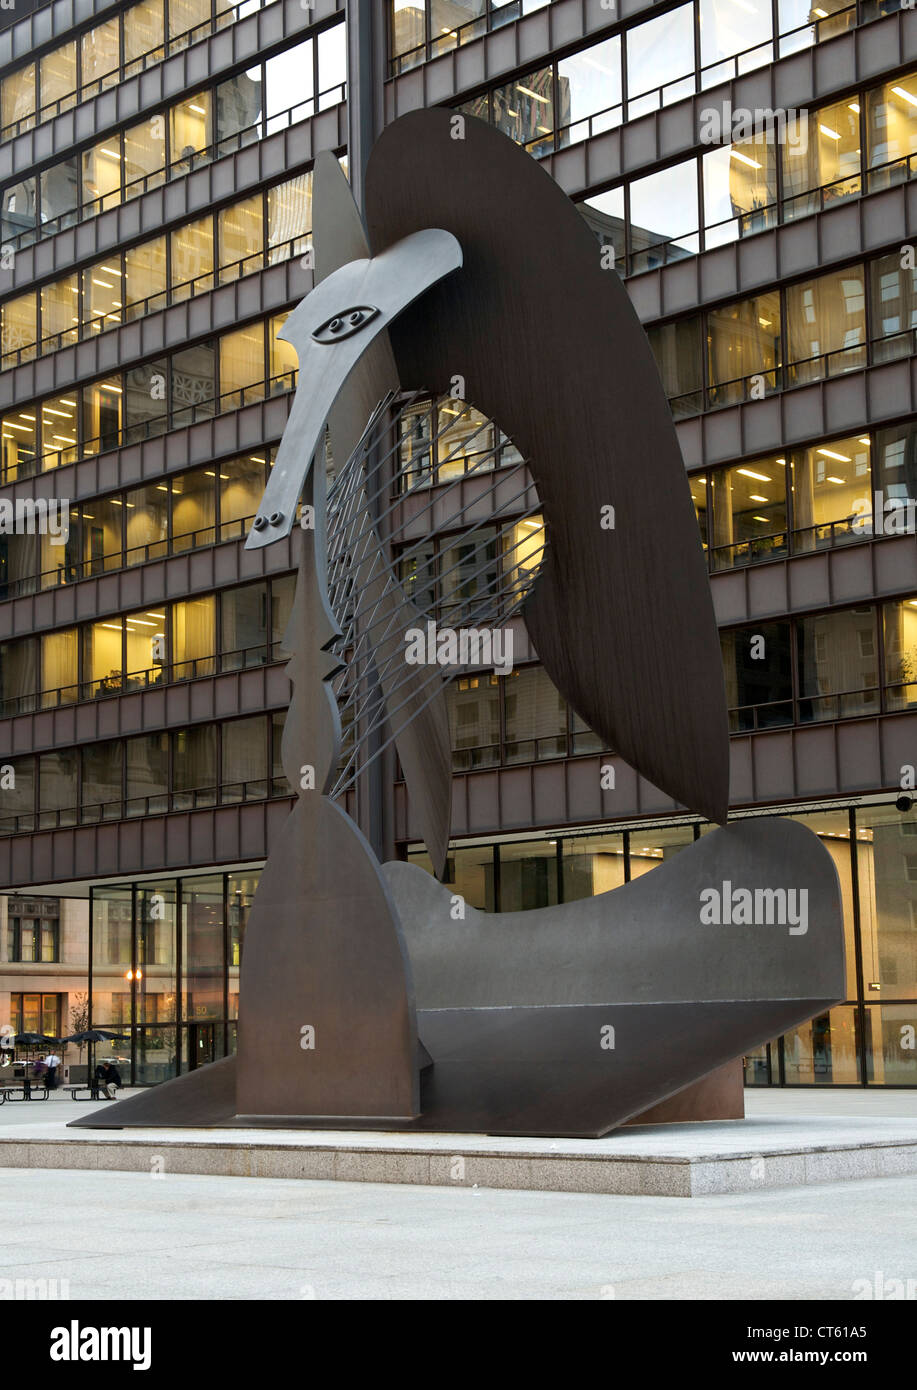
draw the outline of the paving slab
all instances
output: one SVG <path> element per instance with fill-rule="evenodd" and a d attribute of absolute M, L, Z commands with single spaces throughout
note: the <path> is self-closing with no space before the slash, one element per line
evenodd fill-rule
<path fill-rule="evenodd" d="M 746 1119 L 721 1122 L 627 1127 L 599 1140 L 506 1138 L 499 1136 L 336 1131 L 176 1129 L 114 1131 L 68 1130 L 68 1120 L 105 1106 L 107 1102 L 75 1102 L 54 1093 L 47 1101 L 0 1105 L 0 1168 L 89 1170 L 372 1183 L 664 1197 L 697 1197 L 827 1183 L 844 1183 L 917 1174 L 917 1092 L 749 1090 Z"/>

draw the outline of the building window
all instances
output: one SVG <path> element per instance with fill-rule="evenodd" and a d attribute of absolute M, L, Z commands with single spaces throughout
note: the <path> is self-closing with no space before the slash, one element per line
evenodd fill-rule
<path fill-rule="evenodd" d="M 59 910 L 55 904 L 55 914 L 50 916 L 47 910 L 51 904 L 26 903 L 10 898 L 8 908 L 8 938 L 9 960 L 13 962 L 57 962 L 60 958 Z"/>
<path fill-rule="evenodd" d="M 60 1034 L 60 996 L 56 994 L 12 993 L 10 997 L 11 1024 L 15 1033 L 34 1032 L 55 1040 Z"/>

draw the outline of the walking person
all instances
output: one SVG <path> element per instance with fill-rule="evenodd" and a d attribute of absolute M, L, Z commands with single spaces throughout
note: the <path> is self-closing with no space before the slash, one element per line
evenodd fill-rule
<path fill-rule="evenodd" d="M 45 1082 L 47 1090 L 52 1090 L 57 1089 L 57 1071 L 61 1064 L 61 1057 L 53 1052 L 46 1055 L 45 1061 L 47 1067 L 46 1082 Z"/>

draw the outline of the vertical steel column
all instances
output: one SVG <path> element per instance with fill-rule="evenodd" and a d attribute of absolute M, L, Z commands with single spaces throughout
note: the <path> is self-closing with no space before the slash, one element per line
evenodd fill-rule
<path fill-rule="evenodd" d="M 382 127 L 384 115 L 383 94 L 386 32 L 385 9 L 377 0 L 347 0 L 345 14 L 347 29 L 347 84 L 348 174 L 354 198 L 359 208 L 363 210 L 365 174 L 371 148 Z M 395 762 L 393 749 L 376 758 L 356 781 L 355 819 L 381 863 L 395 857 L 394 814 L 394 784 Z M 386 503 L 377 481 L 369 491 L 378 494 L 369 509 L 376 523 Z M 387 730 L 382 724 L 368 745 L 367 752 L 371 757 L 385 741 Z M 368 454 L 366 464 L 370 477 L 378 476 L 372 471 L 379 465 L 378 448 Z M 367 679 L 372 682 L 375 698 L 383 698 L 373 669 Z M 340 467 L 347 460 L 335 460 Z"/>

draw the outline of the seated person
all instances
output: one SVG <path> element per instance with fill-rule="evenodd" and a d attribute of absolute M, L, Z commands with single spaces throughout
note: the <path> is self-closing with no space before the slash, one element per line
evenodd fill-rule
<path fill-rule="evenodd" d="M 105 1099 L 115 1099 L 114 1091 L 116 1087 L 123 1087 L 123 1082 L 119 1072 L 112 1062 L 108 1061 L 97 1065 L 95 1073 L 95 1080 Z"/>

